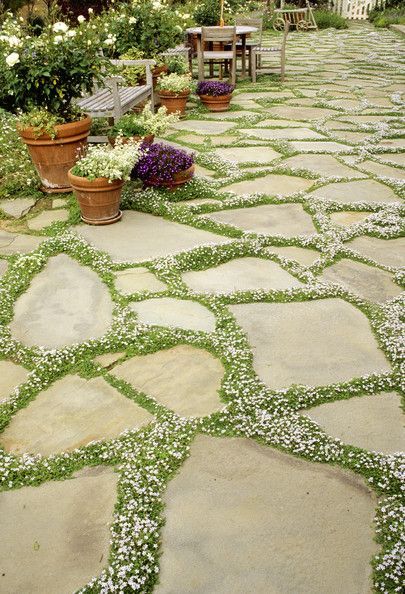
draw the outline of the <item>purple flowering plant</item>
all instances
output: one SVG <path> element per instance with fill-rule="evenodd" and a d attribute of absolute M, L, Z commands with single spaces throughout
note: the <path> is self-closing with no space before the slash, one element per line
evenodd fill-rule
<path fill-rule="evenodd" d="M 162 143 L 154 143 L 148 148 L 148 152 L 141 157 L 135 167 L 133 174 L 138 178 L 143 181 L 145 186 L 158 186 L 163 185 L 174 180 L 174 174 L 187 170 L 194 164 L 194 156 L 184 151 Z"/>
<path fill-rule="evenodd" d="M 196 94 L 200 95 L 219 96 L 228 95 L 232 93 L 235 87 L 227 82 L 219 81 L 202 81 L 197 84 Z"/>

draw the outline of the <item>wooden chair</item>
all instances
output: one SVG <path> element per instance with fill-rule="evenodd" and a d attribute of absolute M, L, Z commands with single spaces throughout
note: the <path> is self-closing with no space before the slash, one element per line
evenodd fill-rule
<path fill-rule="evenodd" d="M 218 62 L 221 66 L 220 77 L 222 77 L 222 66 L 229 67 L 231 85 L 236 83 L 236 27 L 224 27 L 216 26 L 214 27 L 202 27 L 202 33 L 198 40 L 197 56 L 198 60 L 198 77 L 200 81 L 204 79 L 204 63 L 209 61 L 210 65 Z M 213 49 L 206 50 L 206 44 L 215 44 L 221 44 L 222 49 L 215 50 Z M 225 44 L 231 47 L 229 49 L 223 49 Z"/>
<path fill-rule="evenodd" d="M 263 17 L 257 16 L 246 16 L 242 15 L 235 18 L 235 24 L 238 26 L 251 26 L 256 28 L 257 32 L 251 37 L 246 39 L 246 50 L 248 55 L 249 67 L 249 71 L 250 77 L 252 74 L 251 70 L 252 48 L 255 47 L 262 47 L 263 21 Z M 241 41 L 238 41 L 236 46 L 237 52 L 237 57 L 240 57 L 242 54 L 242 45 Z M 261 57 L 259 53 L 257 56 L 258 65 L 260 66 Z"/>
<path fill-rule="evenodd" d="M 285 75 L 286 53 L 286 46 L 289 29 L 289 22 L 285 21 L 284 30 L 281 45 L 277 46 L 252 46 L 250 67 L 252 79 L 252 82 L 256 82 L 257 76 L 257 71 L 264 73 L 272 72 L 273 69 L 264 68 L 258 58 L 264 55 L 270 55 L 273 53 L 280 53 L 280 77 L 281 81 L 284 81 Z"/>

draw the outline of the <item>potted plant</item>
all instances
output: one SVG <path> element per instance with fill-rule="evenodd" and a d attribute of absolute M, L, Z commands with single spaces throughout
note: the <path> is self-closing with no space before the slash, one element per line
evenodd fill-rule
<path fill-rule="evenodd" d="M 218 81 L 200 81 L 197 86 L 196 92 L 202 102 L 209 111 L 216 112 L 228 111 L 234 86 L 226 82 Z"/>
<path fill-rule="evenodd" d="M 193 177 L 195 168 L 193 155 L 182 150 L 163 143 L 155 143 L 148 149 L 147 153 L 141 156 L 134 169 L 133 175 L 140 179 L 143 183 L 144 187 L 164 187 L 173 190 L 185 184 Z"/>
<path fill-rule="evenodd" d="M 67 174 L 77 158 L 77 153 L 86 143 L 92 120 L 76 110 L 74 102 L 84 91 L 91 91 L 95 79 L 100 81 L 105 60 L 98 51 L 103 41 L 94 29 L 81 19 L 79 26 L 73 30 L 64 22 L 57 22 L 47 27 L 37 37 L 28 35 L 21 22 L 9 15 L 0 29 L 0 104 L 14 113 L 23 113 L 18 126 L 19 134 L 27 146 L 42 182 L 42 190 L 46 192 L 62 192 L 71 191 Z"/>
<path fill-rule="evenodd" d="M 121 68 L 119 74 L 123 76 L 129 86 L 146 85 L 145 66 L 126 66 Z M 154 56 L 151 58 L 156 60 L 156 64 L 152 70 L 153 88 L 156 87 L 159 76 L 168 71 L 168 66 L 163 62 L 159 56 Z M 137 48 L 129 48 L 124 54 L 120 55 L 120 59 L 127 60 L 136 60 L 145 58 L 145 53 L 141 50 Z"/>
<path fill-rule="evenodd" d="M 160 100 L 163 106 L 167 108 L 168 113 L 174 113 L 178 112 L 182 116 L 185 111 L 187 100 L 190 94 L 192 86 L 191 74 L 184 74 L 180 75 L 175 73 L 170 74 L 159 77 L 157 87 Z"/>
<path fill-rule="evenodd" d="M 82 220 L 88 224 L 97 225 L 104 225 L 116 222 L 121 219 L 122 214 L 119 208 L 122 189 L 124 182 L 130 178 L 130 173 L 141 155 L 146 151 L 145 147 L 141 148 L 139 143 L 131 141 L 124 144 L 118 139 L 113 149 L 109 145 L 89 146 L 86 154 L 81 158 L 77 162 L 68 173 L 69 181 L 73 188 L 80 207 Z"/>
<path fill-rule="evenodd" d="M 113 146 L 118 136 L 122 137 L 124 143 L 129 137 L 136 141 L 142 141 L 146 144 L 152 144 L 156 135 L 159 136 L 165 134 L 169 127 L 179 119 L 177 115 L 173 114 L 167 114 L 166 107 L 161 106 L 155 114 L 151 109 L 149 102 L 140 114 L 130 113 L 123 115 L 116 124 L 110 129 L 108 139 Z"/>

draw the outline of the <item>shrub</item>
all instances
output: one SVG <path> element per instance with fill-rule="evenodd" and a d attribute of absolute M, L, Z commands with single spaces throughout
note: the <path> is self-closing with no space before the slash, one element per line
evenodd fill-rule
<path fill-rule="evenodd" d="M 192 166 L 194 162 L 194 156 L 184 151 L 162 143 L 156 143 L 151 145 L 147 153 L 140 158 L 134 170 L 134 175 L 144 182 L 145 186 L 159 186 L 168 182 L 173 181 L 175 174 L 184 171 Z"/>
<path fill-rule="evenodd" d="M 335 28 L 336 29 L 344 29 L 348 28 L 348 25 L 346 19 L 336 13 L 326 10 L 318 9 L 313 12 L 315 20 L 319 29 Z"/>
<path fill-rule="evenodd" d="M 184 58 L 180 56 L 173 56 L 166 61 L 167 67 L 168 67 L 169 73 L 173 73 L 177 74 L 182 75 L 187 73 L 189 69 L 188 64 Z"/>
<path fill-rule="evenodd" d="M 400 5 L 396 6 L 388 2 L 385 9 L 375 9 L 370 12 L 369 19 L 376 27 L 380 28 L 384 28 L 388 27 L 392 24 L 405 24 L 405 7 L 401 6 Z"/>

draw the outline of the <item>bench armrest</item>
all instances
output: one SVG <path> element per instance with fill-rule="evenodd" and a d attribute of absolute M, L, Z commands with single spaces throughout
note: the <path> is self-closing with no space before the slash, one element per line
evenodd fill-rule
<path fill-rule="evenodd" d="M 156 63 L 156 61 L 152 59 L 142 59 L 130 60 L 123 59 L 121 60 L 111 60 L 111 63 L 116 66 L 122 67 L 127 66 L 145 66 L 146 72 L 146 81 L 148 86 L 153 86 L 153 79 L 151 71 L 151 66 L 154 66 Z"/>

